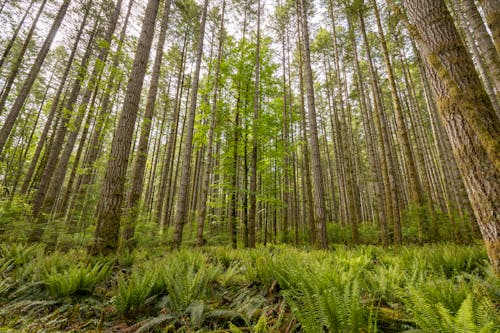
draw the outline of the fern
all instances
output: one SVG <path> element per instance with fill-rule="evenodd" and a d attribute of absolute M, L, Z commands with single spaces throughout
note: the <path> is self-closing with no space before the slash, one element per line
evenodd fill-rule
<path fill-rule="evenodd" d="M 182 254 L 170 262 L 161 272 L 161 277 L 163 280 L 163 284 L 168 292 L 168 294 L 171 310 L 175 312 L 182 312 L 193 302 L 199 300 L 203 300 L 210 289 L 209 284 L 216 280 L 222 270 L 220 266 L 213 266 L 201 262 L 199 258 L 189 261 L 185 261 Z"/>
<path fill-rule="evenodd" d="M 259 318 L 259 319 L 256 325 L 254 326 L 253 333 L 266 333 L 267 331 L 268 319 L 266 315 L 267 314 L 262 314 Z"/>
<path fill-rule="evenodd" d="M 160 325 L 168 321 L 172 321 L 177 319 L 177 317 L 171 314 L 161 314 L 158 316 L 153 318 L 149 318 L 145 320 L 140 323 L 140 327 L 135 331 L 136 333 L 151 332 L 151 330 Z M 164 331 L 169 332 L 169 329 Z"/>
<path fill-rule="evenodd" d="M 111 264 L 107 263 L 98 263 L 94 265 L 77 264 L 59 273 L 55 268 L 45 274 L 44 283 L 50 295 L 57 297 L 64 297 L 79 294 L 88 294 L 93 292 L 98 283 L 107 277 L 110 271 Z"/>
<path fill-rule="evenodd" d="M 410 286 L 408 296 L 406 299 L 406 305 L 411 313 L 416 324 L 425 331 L 432 332 L 463 332 L 471 333 L 480 332 L 484 333 L 489 332 L 496 332 L 500 324 L 497 313 L 490 301 L 483 297 L 477 297 L 473 293 L 468 292 L 457 310 L 451 309 L 441 302 L 437 302 L 425 292 Z"/>
<path fill-rule="evenodd" d="M 150 303 L 149 301 L 154 294 L 153 292 L 158 279 L 158 275 L 156 271 L 152 270 L 140 271 L 142 270 L 134 270 L 128 280 L 121 276 L 118 280 L 116 295 L 114 299 L 114 304 L 120 314 L 126 317 L 134 317 L 140 314 Z"/>
<path fill-rule="evenodd" d="M 40 253 L 41 249 L 40 245 L 29 245 L 18 243 L 14 243 L 12 244 L 0 244 L 0 249 L 1 257 L 12 260 L 13 265 L 17 266 L 21 266 L 26 264 L 30 262 Z"/>
<path fill-rule="evenodd" d="M 315 252 L 305 260 L 295 256 L 283 255 L 266 262 L 266 266 L 261 266 L 261 271 L 272 276 L 284 290 L 283 294 L 290 305 L 292 312 L 306 332 L 320 332 L 326 329 L 333 332 L 357 332 L 367 324 L 367 314 L 361 303 L 361 293 L 358 281 L 358 277 L 367 264 L 366 257 L 351 257 L 340 255 L 340 259 L 325 258 L 325 252 Z"/>
<path fill-rule="evenodd" d="M 266 303 L 266 298 L 257 291 L 259 290 L 245 289 L 243 290 L 239 290 L 230 305 L 230 308 L 239 313 L 244 317 L 245 317 L 246 321 L 250 321 L 254 319 L 259 314 Z"/>

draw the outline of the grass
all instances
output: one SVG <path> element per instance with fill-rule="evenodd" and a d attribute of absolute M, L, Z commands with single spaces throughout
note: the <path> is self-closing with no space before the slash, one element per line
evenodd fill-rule
<path fill-rule="evenodd" d="M 224 247 L 208 247 L 201 249 L 185 249 L 169 252 L 160 247 L 119 253 L 115 258 L 88 258 L 82 249 L 45 255 L 40 247 L 14 243 L 0 246 L 0 330 L 80 332 L 84 331 L 159 332 L 467 332 L 498 332 L 500 328 L 498 308 L 500 304 L 500 284 L 490 267 L 483 247 L 479 245 L 467 246 L 440 244 L 386 249 L 374 246 L 362 246 L 352 249 L 338 246 L 328 251 L 311 251 L 276 245 L 245 250 L 235 250 Z"/>

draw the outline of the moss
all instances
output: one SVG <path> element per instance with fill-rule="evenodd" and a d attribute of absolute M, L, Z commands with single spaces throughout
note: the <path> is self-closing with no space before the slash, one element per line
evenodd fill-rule
<path fill-rule="evenodd" d="M 491 263 L 497 277 L 500 278 L 500 240 L 498 239 L 497 239 L 493 241 L 489 241 L 485 240 L 485 246 Z"/>
<path fill-rule="evenodd" d="M 445 85 L 452 103 L 458 106 L 463 116 L 471 126 L 478 137 L 489 158 L 500 172 L 500 142 L 498 136 L 498 129 L 495 129 L 496 125 L 492 124 L 491 128 L 487 128 L 486 125 L 489 122 L 495 122 L 496 119 L 491 105 L 486 104 L 488 100 L 484 98 L 485 93 L 481 86 L 471 91 L 463 91 L 453 79 L 448 71 L 442 63 L 436 53 L 427 54 L 427 59 L 429 63 L 436 72 Z"/>

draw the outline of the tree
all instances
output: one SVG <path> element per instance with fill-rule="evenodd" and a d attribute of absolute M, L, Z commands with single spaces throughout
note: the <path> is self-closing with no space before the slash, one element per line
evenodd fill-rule
<path fill-rule="evenodd" d="M 500 55 L 500 0 L 479 0 L 484 12 L 488 26 L 492 33 L 492 37 L 498 54 Z"/>
<path fill-rule="evenodd" d="M 215 133 L 215 129 L 217 122 L 217 112 L 219 92 L 221 64 L 224 40 L 225 35 L 224 24 L 226 5 L 226 1 L 224 0 L 223 1 L 221 12 L 220 25 L 218 37 L 218 45 L 216 65 L 214 78 L 210 116 L 210 125 L 208 133 L 208 141 L 206 146 L 207 156 L 203 163 L 205 163 L 204 172 L 202 180 L 199 206 L 197 236 L 197 245 L 202 246 L 204 242 L 203 237 L 206 216 L 207 214 L 207 203 L 209 187 L 210 177 L 214 163 L 213 158 L 213 146 Z"/>
<path fill-rule="evenodd" d="M 491 77 L 493 80 L 498 96 L 500 96 L 500 51 L 497 51 L 484 24 L 480 14 L 473 0 L 460 0 L 461 8 L 472 28 L 475 38 L 487 65 L 488 68 L 491 72 Z M 488 10 L 494 1 L 485 1 L 483 7 L 486 13 L 491 13 L 489 19 L 495 15 Z M 495 29 L 494 25 L 490 25 L 490 29 Z M 500 6 L 500 1 L 497 1 L 497 6 Z M 496 23 L 500 25 L 500 20 Z"/>
<path fill-rule="evenodd" d="M 397 172 L 390 131 L 389 124 L 380 92 L 380 87 L 379 80 L 371 53 L 372 52 L 368 36 L 366 30 L 365 20 L 362 12 L 358 10 L 358 15 L 362 34 L 366 50 L 369 72 L 371 80 L 370 83 L 374 101 L 374 119 L 380 153 L 380 158 L 379 160 L 382 165 L 382 172 L 384 179 L 384 183 L 386 210 L 386 216 L 393 226 L 394 234 L 394 243 L 398 245 L 402 244 L 402 235 L 399 204 L 401 199 L 400 194 L 400 189 L 397 183 Z"/>
<path fill-rule="evenodd" d="M 181 243 L 183 229 L 187 214 L 188 206 L 188 194 L 190 175 L 193 135 L 197 101 L 198 88 L 203 49 L 208 4 L 208 0 L 204 0 L 203 8 L 197 46 L 196 60 L 195 69 L 192 76 L 192 83 L 188 116 L 187 121 L 186 139 L 182 159 L 182 173 L 180 181 L 179 193 L 176 208 L 176 213 L 174 225 L 174 233 L 173 240 L 174 246 L 179 247 Z"/>
<path fill-rule="evenodd" d="M 107 167 L 97 210 L 98 219 L 92 253 L 107 254 L 115 251 L 118 246 L 118 237 L 120 226 L 121 210 L 123 201 L 125 180 L 134 129 L 136 121 L 139 103 L 154 33 L 155 22 L 159 5 L 159 0 L 149 0 L 147 6 L 131 72 L 127 86 L 124 103 L 113 139 L 110 155 L 109 163 Z"/>
<path fill-rule="evenodd" d="M 408 132 L 403 113 L 402 104 L 398 92 L 392 63 L 389 54 L 386 38 L 384 33 L 376 0 L 371 0 L 372 6 L 374 10 L 378 31 L 383 53 L 384 61 L 387 73 L 394 111 L 396 116 L 397 132 L 398 136 L 401 140 L 402 151 L 408 172 L 408 176 L 410 187 L 410 191 L 411 203 L 417 205 L 420 210 L 425 203 L 424 193 L 422 185 L 418 176 L 415 158 L 412 150 Z M 422 243 L 427 232 L 427 217 L 425 212 L 422 212 L 418 218 L 419 228 L 419 238 Z"/>
<path fill-rule="evenodd" d="M 137 152 L 137 156 L 133 171 L 132 182 L 127 201 L 127 223 L 123 234 L 123 238 L 128 241 L 134 236 L 135 223 L 138 215 L 138 205 L 144 182 L 144 173 L 146 165 L 147 154 L 152 121 L 154 112 L 158 89 L 158 85 L 163 56 L 163 52 L 169 19 L 170 5 L 170 0 L 165 0 L 159 35 L 158 43 L 154 62 L 152 76 L 148 94 L 146 107 L 143 120 Z"/>
<path fill-rule="evenodd" d="M 130 0 L 118 41 L 117 49 L 112 58 L 111 65 L 111 72 L 107 80 L 98 113 L 95 120 L 94 126 L 85 158 L 82 164 L 83 172 L 78 178 L 74 191 L 73 202 L 81 200 L 84 193 L 95 178 L 95 165 L 102 151 L 104 135 L 106 124 L 109 122 L 112 106 L 113 108 L 112 95 L 117 92 L 121 83 L 122 74 L 118 69 L 120 62 L 124 60 L 122 53 L 129 21 L 134 0 Z M 114 21 L 118 21 L 120 9 L 118 8 L 119 2 L 117 2 L 112 18 L 109 23 L 107 32 L 107 36 Z"/>
<path fill-rule="evenodd" d="M 494 111 L 491 103 L 481 84 L 472 62 L 461 41 L 449 13 L 443 0 L 405 0 L 404 3 L 410 23 L 410 29 L 419 43 L 420 50 L 428 66 L 428 72 L 437 101 L 439 112 L 452 146 L 454 155 L 466 187 L 468 195 L 483 237 L 493 269 L 500 276 L 500 221 L 498 217 L 500 206 L 500 122 Z"/>
<path fill-rule="evenodd" d="M 304 48 L 303 58 L 308 111 L 309 129 L 310 133 L 309 142 L 311 154 L 312 171 L 314 188 L 314 202 L 316 226 L 317 235 L 316 240 L 316 244 L 321 248 L 327 248 L 326 227 L 326 217 L 324 197 L 324 192 L 323 175 L 319 145 L 317 120 L 315 102 L 313 79 L 309 41 L 309 33 L 306 0 L 299 0 L 299 6 L 300 20 L 302 25 L 302 29 Z"/>
<path fill-rule="evenodd" d="M 2 114 L 8 97 L 13 84 L 16 77 L 19 71 L 26 52 L 29 46 L 36 28 L 38 22 L 43 12 L 46 2 L 46 0 L 41 2 L 42 3 L 37 12 L 35 18 L 32 23 L 29 31 L 25 39 L 20 51 L 16 55 L 16 60 L 12 66 L 12 67 L 0 94 L 0 114 Z M 9 49 L 9 45 L 7 45 L 5 49 L 4 54 L 0 63 L 1 65 L 7 56 Z"/>
<path fill-rule="evenodd" d="M 65 16 L 71 0 L 64 0 L 58 11 L 47 36 L 23 84 L 21 90 L 17 96 L 3 125 L 0 131 L 0 155 L 2 152 L 6 142 L 14 126 L 16 120 L 27 98 L 36 78 L 38 75 L 52 43 L 57 32 Z M 43 3 L 41 8 L 43 8 Z"/>
<path fill-rule="evenodd" d="M 30 236 L 30 241 L 39 241 L 43 231 L 40 228 L 40 224 L 45 221 L 44 213 L 52 208 L 66 171 L 66 167 L 57 168 L 59 157 L 62 149 L 74 108 L 87 72 L 88 63 L 93 49 L 94 38 L 97 28 L 97 24 L 94 24 L 93 30 L 90 34 L 81 62 L 77 70 L 77 74 L 68 97 L 64 104 L 61 121 L 55 131 L 53 146 L 48 152 L 47 160 L 44 167 L 39 187 L 34 197 L 32 205 L 32 215 L 35 220 L 36 226 Z M 87 11 L 82 22 L 80 33 L 82 32 L 86 22 L 90 8 L 87 8 Z M 53 178 L 59 179 L 55 182 Z"/>
<path fill-rule="evenodd" d="M 6 46 L 5 47 L 1 57 L 0 58 L 0 68 L 2 68 L 2 66 L 17 38 L 26 18 L 30 12 L 32 7 L 36 0 L 32 0 L 29 4 L 29 5 L 25 10 L 23 15 L 21 19 L 13 33 Z M 0 114 L 1 112 L 2 106 L 1 108 L 0 106 Z M 42 7 L 43 9 L 43 5 L 42 3 Z M 39 12 L 41 12 L 40 9 Z"/>
<path fill-rule="evenodd" d="M 260 51 L 261 7 L 260 0 L 257 0 L 257 23 L 256 44 L 255 67 L 255 88 L 254 95 L 253 136 L 251 158 L 251 170 L 249 194 L 250 196 L 250 204 L 248 218 L 248 225 L 249 229 L 248 242 L 249 247 L 255 247 L 256 239 L 255 235 L 256 229 L 255 223 L 256 217 L 256 207 L 257 203 L 256 199 L 257 185 L 257 173 L 258 151 L 258 125 L 259 117 L 260 95 L 259 89 L 260 81 Z"/>

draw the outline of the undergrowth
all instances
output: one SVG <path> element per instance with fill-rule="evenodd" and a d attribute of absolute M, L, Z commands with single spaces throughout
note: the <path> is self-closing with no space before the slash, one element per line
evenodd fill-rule
<path fill-rule="evenodd" d="M 483 246 L 462 246 L 444 244 L 386 249 L 374 246 L 363 246 L 353 249 L 337 246 L 327 251 L 311 251 L 276 245 L 245 250 L 235 250 L 224 247 L 207 247 L 200 249 L 183 249 L 169 252 L 160 247 L 121 252 L 112 258 L 91 258 L 81 249 L 45 254 L 42 247 L 14 243 L 0 245 L 0 330 L 81 332 L 86 331 L 141 332 L 418 332 L 498 332 L 500 328 L 498 308 L 500 304 L 500 284 L 489 264 Z"/>

